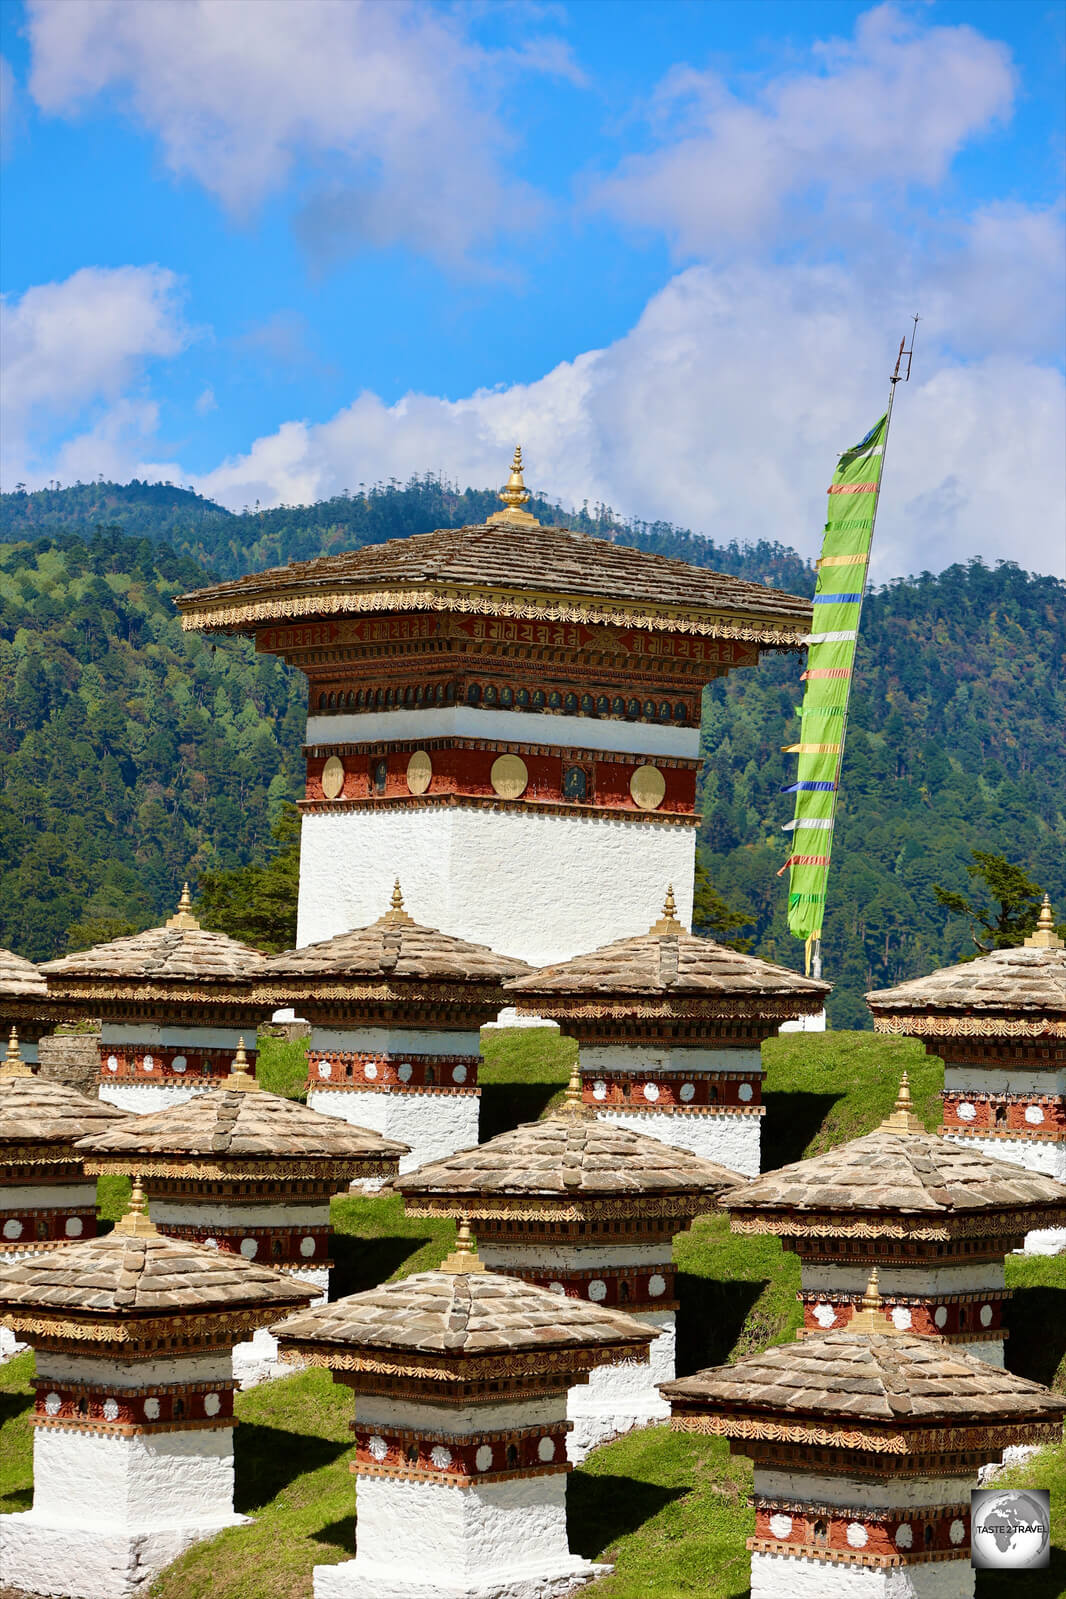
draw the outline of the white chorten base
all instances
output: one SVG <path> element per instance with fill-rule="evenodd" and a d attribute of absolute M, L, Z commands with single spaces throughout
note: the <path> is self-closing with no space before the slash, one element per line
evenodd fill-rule
<path fill-rule="evenodd" d="M 350 1562 L 314 1568 L 314 1599 L 554 1599 L 612 1569 L 569 1553 L 566 1523 L 566 1476 L 558 1475 L 459 1488 L 437 1483 L 358 1477 L 357 1557 Z"/>
<path fill-rule="evenodd" d="M 752 1553 L 750 1599 L 971 1599 L 975 1592 L 975 1574 L 968 1560 L 943 1560 L 892 1568 L 865 1568 L 860 1566 L 756 1551 Z"/>
<path fill-rule="evenodd" d="M 34 1503 L 31 1511 L 0 1516 L 0 1583 L 20 1591 L 82 1599 L 127 1599 L 128 1595 L 145 1594 L 155 1575 L 192 1544 L 249 1519 L 233 1512 L 233 1428 L 182 1430 L 127 1436 L 39 1427 L 34 1431 Z"/>
<path fill-rule="evenodd" d="M 309 1091 L 306 1102 L 310 1108 L 407 1144 L 411 1152 L 400 1159 L 399 1172 L 406 1173 L 424 1164 L 478 1145 L 480 1096 L 472 1093 L 452 1093 L 435 1090 L 369 1091 L 316 1089 Z"/>
<path fill-rule="evenodd" d="M 262 1383 L 293 1375 L 304 1363 L 299 1360 L 280 1360 L 277 1338 L 266 1327 L 255 1329 L 251 1340 L 235 1345 L 233 1349 L 233 1375 L 242 1391 Z M 300 1280 L 318 1286 L 321 1290 L 320 1299 L 313 1301 L 312 1306 L 328 1299 L 329 1271 L 324 1269 L 294 1271 Z"/>
<path fill-rule="evenodd" d="M 494 1022 L 484 1024 L 483 1030 L 502 1030 L 518 1028 L 543 1028 L 556 1033 L 560 1031 L 559 1025 L 556 1021 L 528 1014 L 521 1014 L 513 1007 L 508 1007 L 501 1011 Z"/>
<path fill-rule="evenodd" d="M 1 1366 L 25 1351 L 29 1346 L 18 1341 L 12 1331 L 7 1326 L 0 1326 L 0 1364 Z"/>
<path fill-rule="evenodd" d="M 373 922 L 388 904 L 396 874 L 401 876 L 406 906 L 416 921 L 540 966 L 577 955 L 620 938 L 645 933 L 660 909 L 666 885 L 673 882 L 680 920 L 691 921 L 694 868 L 694 831 L 687 825 L 664 824 L 642 815 L 625 821 L 590 815 L 547 815 L 532 810 L 451 807 L 308 813 L 302 820 L 297 945 L 301 947 Z M 585 744 L 597 727 L 609 728 L 630 745 L 643 731 L 639 724 L 602 724 L 590 719 L 536 716 L 538 739 L 563 736 L 566 721 L 575 724 L 577 747 Z M 655 740 L 684 744 L 687 759 L 698 756 L 698 730 L 653 728 Z M 308 739 L 336 740 L 342 718 L 309 718 Z M 507 740 L 518 736 L 518 714 L 501 712 Z M 389 713 L 389 737 L 396 738 L 403 713 Z M 310 730 L 317 721 L 327 724 L 320 735 Z"/>
<path fill-rule="evenodd" d="M 1060 1228 L 1034 1230 L 1027 1234 L 1024 1243 L 1023 1253 L 1050 1256 L 1059 1254 L 1066 1250 L 1066 1229 Z"/>
<path fill-rule="evenodd" d="M 975 1149 L 988 1156 L 1066 1182 L 1066 1142 L 995 1136 L 958 1136 L 949 1131 L 942 1136 L 968 1148 Z M 1066 1229 L 1039 1229 L 1027 1235 L 1023 1253 L 1054 1255 L 1066 1250 Z"/>
<path fill-rule="evenodd" d="M 588 1383 L 570 1388 L 566 1415 L 574 1425 L 567 1439 L 567 1455 L 572 1464 L 580 1464 L 593 1448 L 636 1428 L 668 1420 L 671 1408 L 658 1392 L 657 1384 L 672 1380 L 676 1375 L 676 1316 L 674 1311 L 635 1313 L 633 1318 L 658 1329 L 660 1335 L 651 1342 L 648 1363 L 632 1361 L 596 1368 L 590 1374 Z"/>
<path fill-rule="evenodd" d="M 101 1080 L 99 1092 L 100 1099 L 121 1109 L 137 1114 L 148 1115 L 188 1101 L 219 1086 L 219 1079 L 201 1078 L 187 1084 L 150 1084 L 118 1080 L 111 1082 Z"/>
<path fill-rule="evenodd" d="M 597 1113 L 602 1119 L 614 1122 L 676 1148 L 680 1148 L 725 1166 L 743 1176 L 754 1177 L 760 1172 L 761 1117 L 725 1111 L 712 1114 L 626 1111 L 605 1110 Z"/>
<path fill-rule="evenodd" d="M 778 1030 L 779 1034 L 784 1034 L 798 1032 L 825 1032 L 827 1027 L 827 1014 L 824 1008 L 815 1015 L 809 1015 L 782 1023 Z"/>

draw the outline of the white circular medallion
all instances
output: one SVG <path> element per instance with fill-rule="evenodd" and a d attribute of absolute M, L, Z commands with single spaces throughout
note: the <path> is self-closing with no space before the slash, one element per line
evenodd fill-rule
<path fill-rule="evenodd" d="M 738 1092 L 738 1096 L 741 1101 L 745 1103 L 752 1101 L 754 1091 L 750 1083 L 744 1082 L 739 1085 Z"/>
<path fill-rule="evenodd" d="M 650 1102 L 654 1102 L 658 1100 L 660 1096 L 660 1090 L 657 1084 L 648 1081 L 643 1088 L 643 1094 L 646 1100 Z"/>
<path fill-rule="evenodd" d="M 243 1239 L 240 1245 L 240 1253 L 247 1259 L 251 1259 L 257 1254 L 258 1248 L 258 1243 L 257 1239 L 250 1237 Z"/>
<path fill-rule="evenodd" d="M 1030 1105 L 1025 1108 L 1024 1118 L 1027 1123 L 1033 1125 L 1039 1125 L 1045 1120 L 1043 1108 L 1038 1105 Z"/>
<path fill-rule="evenodd" d="M 856 1549 L 866 1547 L 868 1536 L 866 1528 L 860 1523 L 852 1521 L 848 1525 L 846 1531 L 846 1538 L 849 1546 Z"/>
<path fill-rule="evenodd" d="M 945 1306 L 941 1305 L 936 1308 L 934 1315 L 934 1322 L 937 1327 L 942 1329 L 946 1325 L 948 1318 L 948 1311 Z"/>
<path fill-rule="evenodd" d="M 345 768 L 340 758 L 334 755 L 329 757 L 324 764 L 321 780 L 322 791 L 327 800 L 336 800 L 341 794 L 345 779 Z"/>
<path fill-rule="evenodd" d="M 317 1064 L 317 1073 L 319 1078 L 325 1080 L 329 1079 L 332 1075 L 333 1068 L 330 1062 L 323 1060 Z"/>
<path fill-rule="evenodd" d="M 899 1330 L 908 1330 L 912 1324 L 912 1313 L 908 1307 L 897 1305 L 892 1308 L 891 1319 L 895 1327 Z"/>
<path fill-rule="evenodd" d="M 607 1291 L 606 1283 L 600 1279 L 594 1279 L 589 1282 L 588 1289 L 588 1295 L 589 1299 L 595 1302 L 599 1302 L 605 1299 Z"/>
<path fill-rule="evenodd" d="M 963 1541 L 966 1531 L 965 1523 L 959 1519 L 954 1519 L 951 1524 L 949 1530 L 949 1537 L 952 1544 L 957 1545 Z"/>
<path fill-rule="evenodd" d="M 695 1086 L 691 1083 L 684 1083 L 681 1087 L 679 1093 L 680 1100 L 685 1103 L 691 1102 L 695 1095 Z"/>
<path fill-rule="evenodd" d="M 506 754 L 495 759 L 490 772 L 491 786 L 499 797 L 512 800 L 521 796 L 528 784 L 528 769 L 525 762 L 518 755 Z"/>
<path fill-rule="evenodd" d="M 820 1302 L 814 1308 L 814 1317 L 820 1327 L 827 1328 L 834 1326 L 836 1318 L 836 1313 L 833 1306 L 824 1302 Z"/>
<path fill-rule="evenodd" d="M 781 1540 L 788 1538 L 791 1533 L 793 1522 L 790 1516 L 780 1513 L 773 1513 L 770 1518 L 769 1524 L 771 1535 L 775 1538 Z"/>
<path fill-rule="evenodd" d="M 214 1392 L 209 1392 L 204 1396 L 203 1405 L 204 1411 L 207 1416 L 214 1416 L 218 1414 L 221 1408 L 221 1403 L 220 1396 Z"/>
<path fill-rule="evenodd" d="M 316 1242 L 314 1237 L 306 1236 L 301 1239 L 299 1247 L 301 1255 L 306 1258 L 313 1256 L 316 1248 Z"/>
<path fill-rule="evenodd" d="M 442 1445 L 436 1445 L 431 1449 L 430 1458 L 433 1466 L 439 1470 L 445 1470 L 451 1466 L 453 1457 L 450 1449 Z"/>
<path fill-rule="evenodd" d="M 22 1222 L 14 1218 L 10 1218 L 4 1222 L 3 1229 L 3 1236 L 8 1239 L 14 1240 L 19 1238 L 22 1234 L 23 1230 L 23 1226 Z"/>
<path fill-rule="evenodd" d="M 431 758 L 425 750 L 418 750 L 413 753 L 408 763 L 406 775 L 407 784 L 410 792 L 415 795 L 421 795 L 427 791 L 432 779 L 433 771 Z"/>
<path fill-rule="evenodd" d="M 455 1066 L 452 1073 L 453 1079 L 457 1084 L 461 1084 L 465 1082 L 468 1074 L 467 1067 L 461 1064 Z"/>
<path fill-rule="evenodd" d="M 175 1072 L 181 1074 L 185 1072 L 187 1068 L 187 1059 L 184 1055 L 180 1054 L 173 1057 L 171 1064 L 171 1069 Z"/>
<path fill-rule="evenodd" d="M 559 1282 L 553 1282 L 548 1285 L 548 1291 L 561 1295 L 565 1295 L 565 1286 Z"/>
<path fill-rule="evenodd" d="M 555 1444 L 553 1439 L 548 1436 L 542 1436 L 538 1443 L 538 1457 L 543 1462 L 548 1462 L 555 1458 Z"/>
<path fill-rule="evenodd" d="M 143 1070 L 150 1072 L 155 1069 L 155 1061 L 153 1056 L 147 1053 L 143 1058 Z"/>
<path fill-rule="evenodd" d="M 378 1076 L 378 1067 L 376 1063 L 372 1062 L 366 1062 L 363 1069 L 364 1078 L 368 1080 L 375 1080 Z"/>
<path fill-rule="evenodd" d="M 60 1395 L 54 1392 L 50 1392 L 46 1397 L 44 1407 L 46 1412 L 49 1416 L 53 1416 L 57 1414 L 61 1408 L 62 1402 Z"/>
<path fill-rule="evenodd" d="M 899 1525 L 896 1531 L 894 1540 L 897 1547 L 902 1550 L 906 1550 L 911 1548 L 913 1544 L 913 1529 L 910 1524 L 904 1523 Z"/>
<path fill-rule="evenodd" d="M 81 1236 L 83 1232 L 83 1220 L 79 1217 L 69 1217 L 65 1223 L 65 1233 L 67 1237 L 75 1238 Z"/>
<path fill-rule="evenodd" d="M 605 1081 L 598 1079 L 594 1081 L 592 1090 L 594 1099 L 601 1101 L 605 1099 L 607 1094 L 607 1086 Z"/>
<path fill-rule="evenodd" d="M 411 1080 L 413 1073 L 413 1069 L 410 1063 L 404 1062 L 397 1068 L 397 1077 L 400 1082 L 406 1083 Z"/>
<path fill-rule="evenodd" d="M 650 1297 L 660 1297 L 666 1292 L 666 1280 L 661 1274 L 655 1273 L 649 1279 L 648 1288 Z"/>
<path fill-rule="evenodd" d="M 970 1102 L 960 1102 L 957 1107 L 957 1114 L 960 1120 L 967 1121 L 973 1121 L 976 1117 L 976 1107 Z"/>
<path fill-rule="evenodd" d="M 979 1318 L 982 1326 L 986 1328 L 991 1325 L 993 1318 L 993 1311 L 990 1305 L 986 1304 L 981 1306 L 979 1314 Z"/>
<path fill-rule="evenodd" d="M 108 1056 L 106 1064 L 109 1071 L 116 1073 L 119 1068 L 119 1059 L 113 1054 Z"/>
<path fill-rule="evenodd" d="M 159 1418 L 161 1409 L 159 1400 L 155 1397 L 149 1397 L 144 1402 L 143 1410 L 146 1419 L 151 1421 Z"/>
<path fill-rule="evenodd" d="M 368 1450 L 372 1458 L 380 1463 L 388 1456 L 388 1446 L 385 1440 L 379 1435 L 371 1435 L 368 1441 Z"/>
<path fill-rule="evenodd" d="M 642 810 L 655 810 L 662 804 L 666 790 L 666 783 L 662 773 L 657 767 L 651 764 L 645 764 L 636 768 L 630 780 L 630 792 L 635 804 Z"/>
<path fill-rule="evenodd" d="M 483 1444 L 478 1449 L 475 1456 L 475 1463 L 476 1467 L 479 1472 L 487 1472 L 491 1468 L 493 1461 L 493 1453 L 491 1448 L 487 1445 Z"/>
<path fill-rule="evenodd" d="M 208 1237 L 203 1240 L 204 1247 L 217 1250 L 220 1247 L 217 1239 L 213 1237 Z"/>
<path fill-rule="evenodd" d="M 109 1397 L 105 1400 L 102 1408 L 104 1419 L 112 1422 L 118 1419 L 119 1412 L 119 1407 L 117 1402 L 113 1397 Z"/>

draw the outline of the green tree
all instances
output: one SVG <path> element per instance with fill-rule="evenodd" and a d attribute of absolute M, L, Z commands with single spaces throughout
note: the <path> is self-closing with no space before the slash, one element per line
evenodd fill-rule
<path fill-rule="evenodd" d="M 993 904 L 982 906 L 975 904 L 963 895 L 934 884 L 933 891 L 938 903 L 955 914 L 970 920 L 972 941 L 980 953 L 1016 946 L 1035 928 L 1042 892 L 1021 867 L 1009 862 L 1001 855 L 975 849 L 971 851 L 973 863 L 966 867 L 967 875 L 982 883 Z"/>
<path fill-rule="evenodd" d="M 753 914 L 734 909 L 715 888 L 702 861 L 697 856 L 693 906 L 693 930 L 699 936 L 710 937 L 730 948 L 746 953 L 752 948 L 753 938 L 727 936 L 742 927 L 753 925 L 755 918 Z"/>
<path fill-rule="evenodd" d="M 300 817 L 295 804 L 286 804 L 270 833 L 273 841 L 264 859 L 233 869 L 203 873 L 196 912 L 203 926 L 241 940 L 270 953 L 295 946 L 296 935 L 299 864 Z"/>

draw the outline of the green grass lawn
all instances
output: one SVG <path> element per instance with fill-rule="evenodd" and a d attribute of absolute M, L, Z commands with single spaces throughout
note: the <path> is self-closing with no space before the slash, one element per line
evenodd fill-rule
<path fill-rule="evenodd" d="M 354 1547 L 354 1483 L 348 1471 L 351 1395 L 319 1371 L 306 1371 L 240 1395 L 237 1404 L 237 1507 L 255 1520 L 191 1551 L 156 1580 L 154 1599 L 311 1599 L 311 1567 L 350 1558 Z M 739 1599 L 749 1591 L 745 1538 L 753 1529 L 750 1462 L 729 1455 L 726 1443 L 656 1427 L 626 1436 L 594 1452 L 568 1482 L 571 1546 L 584 1556 L 611 1560 L 616 1572 L 590 1591 L 604 1599 L 662 1599 L 690 1595 L 711 1599 Z M 791 1034 L 764 1045 L 767 1115 L 764 1124 L 764 1169 L 816 1152 L 872 1129 L 891 1110 L 902 1069 L 908 1069 L 917 1112 L 930 1128 L 936 1125 L 942 1065 L 913 1042 L 864 1034 Z M 682 1373 L 791 1339 L 799 1323 L 798 1264 L 773 1238 L 733 1238 L 724 1217 L 707 1217 L 675 1241 L 681 1305 L 677 1362 Z M 436 1264 L 451 1247 L 453 1224 L 405 1216 L 397 1195 L 334 1200 L 335 1297 Z M 482 1124 L 484 1137 L 541 1114 L 564 1087 L 573 1057 L 573 1043 L 545 1029 L 485 1033 Z M 1066 1258 L 1014 1257 L 1006 1262 L 1012 1300 L 1008 1358 L 1011 1368 L 1066 1391 Z M 27 1417 L 33 1361 L 28 1354 L 0 1369 L 0 1510 L 25 1508 L 31 1500 L 31 1435 Z M 1056 1547 L 1050 1571 L 1026 1577 L 1025 1599 L 1061 1599 L 1066 1590 L 1066 1449 L 1058 1446 L 1004 1476 L 1003 1482 L 1052 1488 Z M 263 1040 L 260 1072 L 267 1085 L 297 1097 L 303 1092 L 303 1046 Z M 1010 1574 L 978 1574 L 977 1599 L 1014 1599 L 1023 1591 Z M 112 1219 L 121 1212 L 128 1184 L 115 1178 L 100 1180 L 101 1213 Z"/>

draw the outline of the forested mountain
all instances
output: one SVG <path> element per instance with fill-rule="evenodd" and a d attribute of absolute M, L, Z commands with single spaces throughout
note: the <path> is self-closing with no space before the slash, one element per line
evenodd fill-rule
<path fill-rule="evenodd" d="M 169 914 L 178 883 L 214 867 L 242 864 L 262 853 L 282 802 L 297 790 L 304 682 L 237 640 L 212 646 L 180 630 L 170 599 L 205 578 L 485 517 L 498 503 L 490 491 L 459 491 L 429 477 L 309 506 L 235 515 L 172 485 L 92 484 L 0 499 L 0 666 L 5 688 L 0 730 L 0 942 L 40 960 L 79 940 Z M 830 1011 L 837 1026 L 867 1025 L 861 993 L 971 952 L 967 925 L 936 905 L 932 883 L 965 890 L 972 846 L 1002 853 L 1023 866 L 1066 910 L 1066 585 L 974 562 L 874 591 L 864 613 L 825 936 L 826 975 L 837 984 Z M 785 930 L 785 860 L 793 762 L 780 748 L 798 738 L 801 658 L 771 657 L 708 688 L 704 708 L 701 848 L 713 883 L 729 903 L 750 913 L 754 952 L 797 966 L 803 951 Z M 600 506 L 565 518 L 590 531 L 801 593 L 812 592 L 814 572 L 796 553 L 780 545 L 722 546 L 664 524 L 627 526 Z M 542 500 L 533 507 L 542 520 L 559 519 L 559 509 Z"/>

